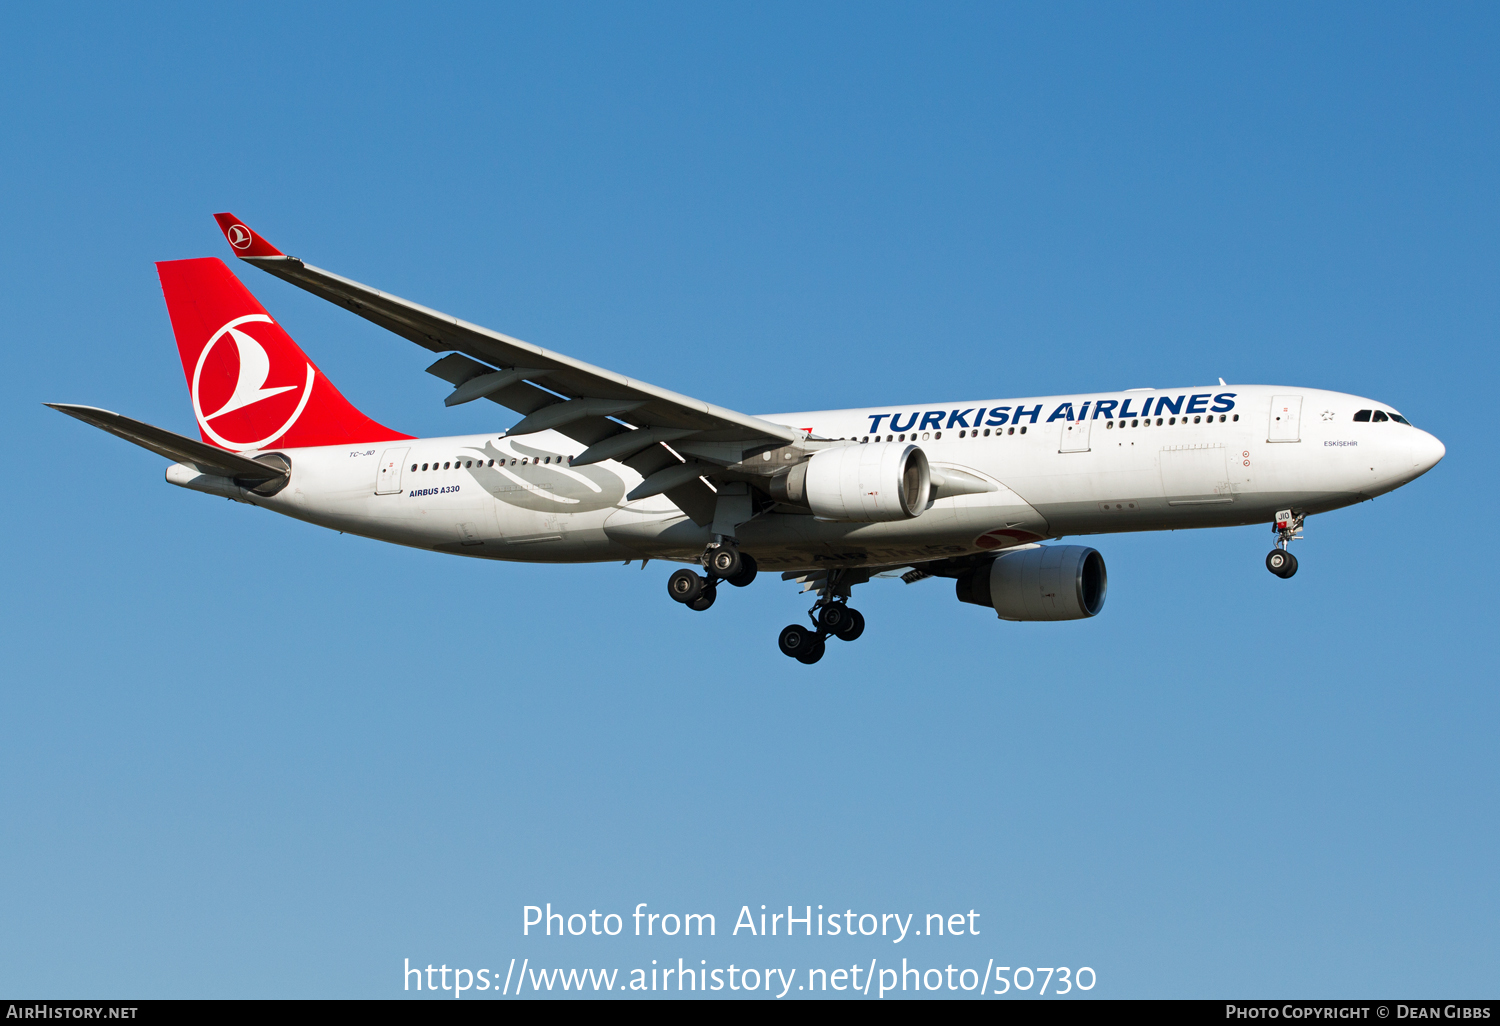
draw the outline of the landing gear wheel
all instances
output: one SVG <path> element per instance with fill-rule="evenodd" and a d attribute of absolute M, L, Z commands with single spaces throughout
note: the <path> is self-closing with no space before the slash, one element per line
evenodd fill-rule
<path fill-rule="evenodd" d="M 670 576 L 667 583 L 667 588 L 672 599 L 681 603 L 688 604 L 699 598 L 703 593 L 707 584 L 706 579 L 693 571 L 686 569 L 680 569 Z"/>
<path fill-rule="evenodd" d="M 730 579 L 740 574 L 743 568 L 743 563 L 741 555 L 737 549 L 726 544 L 711 550 L 706 561 L 707 568 L 713 576 L 724 579 Z"/>
<path fill-rule="evenodd" d="M 702 590 L 699 596 L 687 603 L 689 609 L 696 611 L 704 611 L 712 606 L 716 598 L 716 588 L 712 586 L 706 586 Z"/>
<path fill-rule="evenodd" d="M 753 557 L 744 553 L 740 553 L 741 567 L 739 573 L 726 579 L 728 583 L 736 587 L 746 587 L 756 578 L 758 567 Z"/>
<path fill-rule="evenodd" d="M 1292 577 L 1297 572 L 1298 564 L 1295 556 L 1288 551 L 1277 548 L 1271 551 L 1266 558 L 1266 566 L 1270 572 L 1284 579 Z"/>
<path fill-rule="evenodd" d="M 810 627 L 794 624 L 784 628 L 778 637 L 778 645 L 783 654 L 795 658 L 802 659 L 805 654 L 815 649 L 819 650 L 821 658 L 821 639 Z"/>
<path fill-rule="evenodd" d="M 795 657 L 798 661 L 808 665 L 814 664 L 820 660 L 825 653 L 825 644 L 824 639 L 820 636 L 815 636 L 813 647 L 807 651 L 798 655 Z"/>
<path fill-rule="evenodd" d="M 832 634 L 837 634 L 841 631 L 846 630 L 852 621 L 851 610 L 841 602 L 830 602 L 819 609 L 817 618 L 820 627 L 825 631 Z"/>
<path fill-rule="evenodd" d="M 847 623 L 842 629 L 834 632 L 839 639 L 848 642 L 856 640 L 861 636 L 865 628 L 865 619 L 859 611 L 851 608 L 846 608 Z"/>

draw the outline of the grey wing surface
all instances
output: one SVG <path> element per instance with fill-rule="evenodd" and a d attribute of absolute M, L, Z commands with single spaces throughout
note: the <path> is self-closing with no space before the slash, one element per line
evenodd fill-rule
<path fill-rule="evenodd" d="M 251 232 L 253 243 L 239 258 L 433 351 L 449 353 L 428 368 L 428 372 L 455 386 L 448 406 L 484 398 L 523 415 L 509 435 L 553 429 L 584 446 L 574 463 L 580 464 L 617 459 L 648 478 L 685 461 L 665 445 L 674 442 L 729 456 L 703 460 L 703 476 L 742 457 L 742 453 L 785 445 L 803 437 L 795 429 L 710 404 L 578 360 L 428 308 L 314 266 L 279 251 Z M 711 522 L 714 492 L 698 477 L 664 490 L 667 496 L 699 523 Z M 249 232 L 230 215 L 218 215 L 221 227 Z"/>

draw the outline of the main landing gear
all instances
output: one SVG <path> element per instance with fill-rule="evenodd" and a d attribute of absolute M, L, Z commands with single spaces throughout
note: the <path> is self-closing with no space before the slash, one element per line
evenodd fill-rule
<path fill-rule="evenodd" d="M 784 654 L 806 664 L 816 663 L 824 656 L 826 639 L 830 636 L 852 642 L 861 636 L 865 628 L 865 618 L 846 603 L 853 583 L 868 579 L 867 575 L 851 579 L 848 570 L 831 570 L 817 584 L 819 599 L 808 612 L 814 626 L 790 625 L 781 631 L 777 643 Z"/>
<path fill-rule="evenodd" d="M 702 561 L 708 573 L 706 577 L 688 569 L 679 569 L 668 578 L 667 588 L 671 597 L 694 611 L 705 611 L 715 603 L 718 582 L 725 581 L 734 587 L 746 587 L 756 578 L 758 568 L 753 557 L 726 543 L 718 543 L 705 551 Z"/>
<path fill-rule="evenodd" d="M 1301 531 L 1305 515 L 1291 510 L 1278 511 L 1273 524 L 1273 531 L 1278 535 L 1277 546 L 1266 556 L 1266 566 L 1270 572 L 1283 579 L 1292 577 L 1297 572 L 1298 564 L 1296 557 L 1288 550 L 1288 543 L 1292 540 L 1302 538 Z"/>
<path fill-rule="evenodd" d="M 778 639 L 778 645 L 784 654 L 808 665 L 818 662 L 824 655 L 826 638 L 832 636 L 844 641 L 854 641 L 864 632 L 865 620 L 861 614 L 841 600 L 831 600 L 812 608 L 810 615 L 816 626 L 789 625 L 782 630 Z"/>

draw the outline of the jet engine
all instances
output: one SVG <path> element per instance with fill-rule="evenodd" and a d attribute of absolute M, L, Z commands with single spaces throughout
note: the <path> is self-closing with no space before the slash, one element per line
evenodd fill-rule
<path fill-rule="evenodd" d="M 1005 552 L 958 577 L 956 591 L 960 601 L 994 608 L 1001 619 L 1016 621 L 1050 621 L 1087 618 L 1096 615 L 1104 604 L 1107 586 L 1105 563 L 1100 553 L 1090 547 L 1073 545 L 1045 546 L 1036 545 Z"/>
<path fill-rule="evenodd" d="M 769 491 L 778 500 L 808 507 L 821 519 L 851 522 L 875 522 L 905 520 L 918 516 L 928 504 L 932 476 L 926 456 L 918 446 L 908 443 L 848 444 L 822 450 L 771 482 Z"/>

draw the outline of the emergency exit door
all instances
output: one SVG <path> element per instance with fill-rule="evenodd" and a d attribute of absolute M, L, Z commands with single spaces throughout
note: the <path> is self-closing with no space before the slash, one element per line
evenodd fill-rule
<path fill-rule="evenodd" d="M 402 479 L 404 465 L 409 448 L 386 449 L 381 457 L 377 472 L 375 494 L 399 494 L 402 490 Z"/>
<path fill-rule="evenodd" d="M 1272 396 L 1267 442 L 1298 442 L 1300 438 L 1300 416 L 1303 397 L 1295 395 Z"/>

